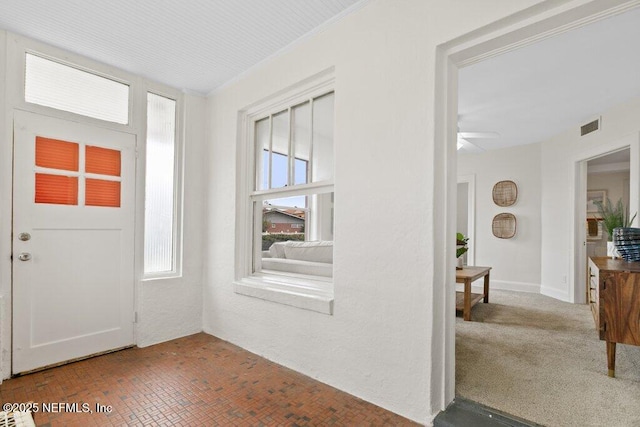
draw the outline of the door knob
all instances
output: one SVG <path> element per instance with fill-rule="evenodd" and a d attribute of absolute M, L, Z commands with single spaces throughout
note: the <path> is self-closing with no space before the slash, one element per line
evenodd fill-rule
<path fill-rule="evenodd" d="M 31 239 L 31 235 L 29 233 L 25 232 L 21 233 L 20 233 L 18 237 L 20 241 L 27 241 Z"/>
<path fill-rule="evenodd" d="M 30 253 L 23 252 L 18 256 L 19 260 L 23 261 L 27 261 L 31 260 L 32 257 Z"/>

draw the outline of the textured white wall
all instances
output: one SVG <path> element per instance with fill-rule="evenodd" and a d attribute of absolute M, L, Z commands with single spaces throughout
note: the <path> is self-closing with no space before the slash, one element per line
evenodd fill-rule
<path fill-rule="evenodd" d="M 584 156 L 593 156 L 599 152 L 604 152 L 614 147 L 622 140 L 637 140 L 640 129 L 640 98 L 618 106 L 602 114 L 602 126 L 600 131 L 583 137 L 579 137 L 579 123 L 576 127 L 541 144 L 542 184 L 542 243 L 541 272 L 542 293 L 572 302 L 570 283 L 565 283 L 564 277 L 570 277 L 574 264 L 572 257 L 573 236 L 572 221 L 574 213 L 572 179 L 575 161 Z M 631 211 L 638 211 L 638 182 L 640 178 L 632 169 Z M 632 150 L 632 157 L 638 154 Z"/>
<path fill-rule="evenodd" d="M 183 246 L 183 275 L 178 278 L 150 280 L 140 282 L 137 344 L 142 347 L 202 331 L 203 235 L 204 212 L 205 206 L 202 195 L 206 192 L 204 178 L 205 144 L 206 100 L 200 96 L 185 95 L 184 169 Z"/>
<path fill-rule="evenodd" d="M 7 113 L 6 80 L 6 32 L 0 30 L 0 135 L 3 139 L 0 143 L 0 266 L 0 295 L 7 296 L 1 301 L 4 319 L 11 319 L 11 235 L 12 159 L 12 134 L 11 119 Z M 11 339 L 11 321 L 1 321 L 0 326 L 0 379 L 9 377 L 10 373 L 11 349 L 10 345 Z"/>
<path fill-rule="evenodd" d="M 433 125 L 435 46 L 536 2 L 491 1 L 487 2 L 454 1 L 377 0 L 273 60 L 267 62 L 209 97 L 209 116 L 208 239 L 206 243 L 204 306 L 204 330 L 256 353 L 415 420 L 428 424 L 432 416 L 432 372 L 443 369 L 441 356 L 443 343 L 432 342 L 433 243 L 432 213 L 433 187 Z M 336 85 L 335 170 L 335 240 L 334 263 L 335 307 L 333 317 L 233 293 L 236 172 L 237 111 L 331 66 L 335 66 Z M 404 218 L 400 221 L 388 222 L 388 217 Z"/>
<path fill-rule="evenodd" d="M 540 144 L 532 144 L 524 146 L 498 150 L 493 150 L 477 154 L 462 154 L 458 156 L 458 175 L 476 174 L 476 228 L 475 245 L 476 265 L 492 266 L 491 274 L 492 286 L 498 289 L 507 289 L 534 292 L 539 292 L 540 286 L 541 214 L 540 209 L 541 192 L 540 171 Z M 500 207 L 493 202 L 492 194 L 493 186 L 501 180 L 513 180 L 518 187 L 518 196 L 515 204 L 508 207 Z M 507 212 L 515 215 L 517 222 L 516 235 L 510 239 L 499 239 L 492 234 L 492 220 L 495 215 L 502 212 Z"/>

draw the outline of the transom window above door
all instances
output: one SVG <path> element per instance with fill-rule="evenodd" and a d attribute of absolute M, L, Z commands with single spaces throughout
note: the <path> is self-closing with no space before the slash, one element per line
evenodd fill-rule
<path fill-rule="evenodd" d="M 129 124 L 129 93 L 130 89 L 128 85 L 100 75 L 29 53 L 25 54 L 25 78 L 24 97 L 26 102 L 73 113 L 114 123 Z"/>

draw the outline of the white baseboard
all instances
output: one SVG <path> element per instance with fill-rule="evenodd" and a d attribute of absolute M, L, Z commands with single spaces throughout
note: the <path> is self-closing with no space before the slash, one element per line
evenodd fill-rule
<path fill-rule="evenodd" d="M 541 293 L 541 285 L 533 283 L 496 280 L 490 279 L 490 290 L 504 290 L 533 293 Z M 473 284 L 472 285 L 472 292 L 483 292 L 483 282 L 480 280 Z M 460 284 L 456 284 L 456 291 L 464 291 L 464 285 Z"/>
<path fill-rule="evenodd" d="M 496 280 L 491 279 L 490 282 L 490 290 L 505 290 L 522 292 L 535 293 L 541 294 L 556 299 L 567 302 L 571 302 L 571 301 L 567 292 L 533 283 L 519 282 Z M 479 280 L 472 285 L 472 292 L 477 293 L 483 292 L 483 282 Z M 456 291 L 464 291 L 464 285 L 456 283 Z"/>
<path fill-rule="evenodd" d="M 545 286 L 541 286 L 540 291 L 541 294 L 547 296 L 563 301 L 567 302 L 571 302 L 571 300 L 567 291 L 563 291 L 553 288 Z"/>
<path fill-rule="evenodd" d="M 490 280 L 490 288 L 501 290 L 507 290 L 523 292 L 536 293 L 541 293 L 541 288 L 540 284 L 531 283 L 525 282 L 505 281 L 499 280 Z"/>

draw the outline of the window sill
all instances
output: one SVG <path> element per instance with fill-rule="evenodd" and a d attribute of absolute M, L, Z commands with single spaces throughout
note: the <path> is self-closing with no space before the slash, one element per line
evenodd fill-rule
<path fill-rule="evenodd" d="M 148 282 L 161 280 L 174 279 L 181 278 L 182 274 L 174 272 L 169 272 L 167 273 L 160 273 L 144 275 L 141 280 L 144 282 Z"/>
<path fill-rule="evenodd" d="M 243 278 L 234 282 L 234 292 L 239 294 L 321 313 L 331 315 L 333 314 L 333 297 L 332 282 L 314 279 L 263 274 Z"/>

